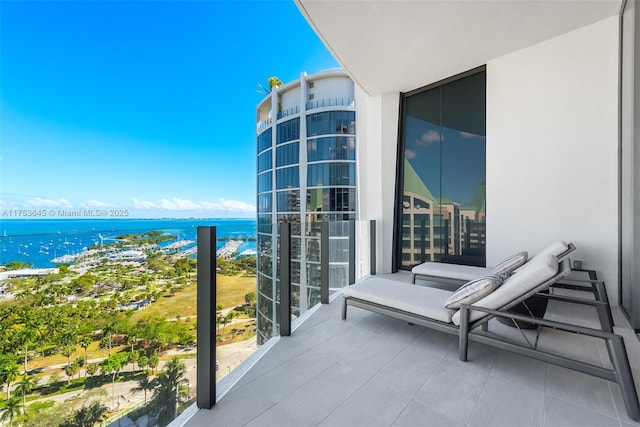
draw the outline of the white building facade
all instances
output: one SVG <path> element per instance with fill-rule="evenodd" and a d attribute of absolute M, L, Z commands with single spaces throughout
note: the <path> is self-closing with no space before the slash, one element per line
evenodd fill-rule
<path fill-rule="evenodd" d="M 380 274 L 405 269 L 418 262 L 416 236 L 434 236 L 434 230 L 417 230 L 415 215 L 434 213 L 434 206 L 423 205 L 432 193 L 437 210 L 448 204 L 451 212 L 462 211 L 480 185 L 487 188 L 482 205 L 467 206 L 469 215 L 481 223 L 474 238 L 485 245 L 487 266 L 523 249 L 533 254 L 548 243 L 561 239 L 576 244 L 575 258 L 605 281 L 611 302 L 620 304 L 635 330 L 640 331 L 640 200 L 637 194 L 640 189 L 640 90 L 640 13 L 637 0 L 491 2 L 481 1 L 461 2 L 439 1 L 411 2 L 344 2 L 338 15 L 331 2 L 296 0 L 301 13 L 362 90 L 355 100 L 361 109 L 358 115 L 358 220 L 377 220 L 376 267 Z M 474 155 L 479 172 L 464 194 L 452 188 L 465 173 L 470 160 L 464 157 L 466 144 L 474 138 L 481 146 Z M 416 191 L 406 200 L 407 160 L 420 178 L 410 171 L 414 189 L 422 190 L 422 206 L 412 206 Z M 430 184 L 426 163 L 452 177 Z M 468 79 L 476 79 L 473 99 L 463 97 Z M 358 258 L 359 271 L 368 271 L 369 257 L 366 253 Z M 446 234 L 450 241 L 465 243 L 464 235 Z M 427 155 L 431 149 L 440 154 Z"/>
<path fill-rule="evenodd" d="M 292 248 L 291 277 L 292 317 L 297 317 L 320 301 L 320 222 L 330 222 L 329 284 L 333 289 L 347 286 L 349 280 L 348 229 L 356 214 L 356 133 L 355 84 L 344 70 L 332 69 L 309 75 L 303 72 L 298 80 L 273 88 L 271 92 L 257 107 L 257 183 L 258 231 L 257 331 L 259 345 L 279 332 L 278 223 L 291 222 Z"/>

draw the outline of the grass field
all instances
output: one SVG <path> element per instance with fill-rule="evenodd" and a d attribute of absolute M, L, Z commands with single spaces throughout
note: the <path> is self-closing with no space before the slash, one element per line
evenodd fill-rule
<path fill-rule="evenodd" d="M 197 288 L 195 283 L 184 287 L 170 297 L 161 297 L 148 308 L 133 313 L 132 319 L 134 323 L 143 317 L 158 316 L 173 319 L 179 316 L 183 318 L 196 316 L 196 294 Z M 244 277 L 240 275 L 229 276 L 217 275 L 217 304 L 222 305 L 225 309 L 234 307 L 243 304 L 245 294 L 256 290 L 256 277 Z M 28 362 L 28 368 L 32 369 L 67 363 L 67 358 L 59 353 L 44 358 L 36 357 Z M 94 342 L 87 348 L 87 358 L 92 359 L 107 356 L 107 350 L 98 349 L 99 342 Z M 76 352 L 71 356 L 71 360 L 84 355 L 84 350 L 78 346 Z M 112 348 L 112 353 L 126 349 L 126 346 L 119 346 Z M 232 327 L 228 324 L 227 329 Z M 19 363 L 23 362 L 20 357 Z"/>
<path fill-rule="evenodd" d="M 158 314 L 172 319 L 178 316 L 182 318 L 187 317 L 192 317 L 196 315 L 196 296 L 197 288 L 195 282 L 186 286 L 174 295 L 161 297 L 147 309 L 139 311 L 133 314 L 132 319 L 135 321 L 144 316 L 151 314 Z M 232 276 L 217 275 L 217 304 L 223 306 L 223 308 L 232 308 L 238 305 L 244 304 L 244 296 L 249 292 L 255 292 L 256 288 L 256 277 L 244 277 L 240 274 Z"/>

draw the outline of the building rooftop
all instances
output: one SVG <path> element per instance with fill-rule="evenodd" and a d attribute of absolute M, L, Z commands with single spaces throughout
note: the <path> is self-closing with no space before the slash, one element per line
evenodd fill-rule
<path fill-rule="evenodd" d="M 458 361 L 457 337 L 351 307 L 346 321 L 340 320 L 342 298 L 338 297 L 329 304 L 320 307 L 288 337 L 282 337 L 219 401 L 211 410 L 200 410 L 184 425 L 192 427 L 216 425 L 233 426 L 351 426 L 355 425 L 402 426 L 430 425 L 439 426 L 639 426 L 627 417 L 618 384 L 475 343 L 470 344 L 468 362 Z M 552 348 L 607 367 L 609 358 L 602 342 L 543 328 L 538 345 L 545 349 Z M 552 301 L 544 318 L 595 327 L 595 312 Z M 624 336 L 636 384 L 640 384 L 640 345 L 618 308 L 614 306 L 615 332 Z M 488 331 L 517 339 L 520 335 L 517 329 L 502 325 L 493 319 Z M 392 275 L 395 280 L 410 281 L 410 274 L 405 272 Z M 524 331 L 530 340 L 535 338 L 535 331 Z"/>

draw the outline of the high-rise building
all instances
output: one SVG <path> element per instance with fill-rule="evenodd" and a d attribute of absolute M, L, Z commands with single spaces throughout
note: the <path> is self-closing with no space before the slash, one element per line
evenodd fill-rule
<path fill-rule="evenodd" d="M 349 222 L 356 219 L 356 130 L 355 85 L 344 70 L 330 69 L 308 76 L 304 72 L 299 79 L 274 88 L 257 107 L 257 182 L 258 230 L 257 329 L 259 345 L 278 333 L 277 309 L 278 305 L 278 242 L 277 223 L 291 222 L 292 250 L 291 280 L 292 316 L 298 316 L 320 301 L 319 222 L 330 222 L 330 244 L 329 282 L 331 289 L 348 285 L 349 260 L 342 257 Z"/>

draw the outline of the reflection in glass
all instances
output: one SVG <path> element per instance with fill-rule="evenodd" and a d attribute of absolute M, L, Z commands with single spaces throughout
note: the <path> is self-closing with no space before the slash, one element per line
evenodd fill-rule
<path fill-rule="evenodd" d="M 299 142 L 295 142 L 287 144 L 280 146 L 278 146 L 276 150 L 276 167 L 290 165 L 299 163 Z"/>
<path fill-rule="evenodd" d="M 486 172 L 485 87 L 485 72 L 481 72 L 404 98 L 403 136 L 404 161 L 402 208 L 400 251 L 400 268 L 408 269 L 417 264 L 427 261 L 441 261 L 477 265 L 485 265 L 486 228 L 485 181 Z"/>
<path fill-rule="evenodd" d="M 258 139 L 258 153 L 259 153 L 266 149 L 271 147 L 272 143 L 272 128 L 268 128 L 268 129 L 259 135 L 257 139 Z"/>
<path fill-rule="evenodd" d="M 277 208 L 278 212 L 300 212 L 300 190 L 287 190 L 285 191 L 279 191 L 277 194 Z"/>

